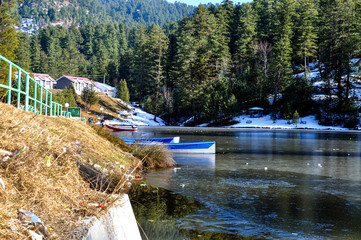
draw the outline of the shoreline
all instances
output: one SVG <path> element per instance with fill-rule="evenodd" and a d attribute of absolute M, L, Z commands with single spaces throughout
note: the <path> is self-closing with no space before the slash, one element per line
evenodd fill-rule
<path fill-rule="evenodd" d="M 305 128 L 284 128 L 258 127 L 200 127 L 196 126 L 194 127 L 172 126 L 138 126 L 138 129 L 147 129 L 147 128 L 151 129 L 160 130 L 163 132 L 171 131 L 173 132 L 177 130 L 178 129 L 182 129 L 182 131 L 191 131 L 194 133 L 205 131 L 210 132 L 217 132 L 222 131 L 229 132 L 252 131 L 274 131 L 295 132 L 300 132 L 304 131 L 311 132 L 332 132 L 357 133 L 361 133 L 361 130 L 356 130 L 346 129 L 342 130 L 338 129 L 327 129 Z"/>

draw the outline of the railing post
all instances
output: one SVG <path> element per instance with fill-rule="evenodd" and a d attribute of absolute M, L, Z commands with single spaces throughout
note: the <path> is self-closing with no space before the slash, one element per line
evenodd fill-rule
<path fill-rule="evenodd" d="M 9 85 L 7 100 L 8 104 L 11 104 L 11 96 L 12 90 L 11 92 L 12 82 L 12 64 L 10 63 L 9 62 L 8 78 L 8 87 Z"/>
<path fill-rule="evenodd" d="M 45 115 L 48 116 L 48 105 L 49 107 L 48 102 L 48 93 L 49 92 L 45 91 L 46 95 L 45 96 L 46 99 L 45 100 L 46 104 L 45 109 Z"/>
<path fill-rule="evenodd" d="M 50 96 L 50 116 L 54 116 L 52 115 L 53 113 L 53 106 L 52 97 L 52 93 L 50 92 L 49 96 L 50 94 L 49 98 Z"/>
<path fill-rule="evenodd" d="M 28 111 L 29 99 L 29 73 L 26 73 L 25 91 L 25 111 Z"/>
<path fill-rule="evenodd" d="M 37 86 L 38 85 L 34 84 L 34 100 L 35 98 L 34 105 L 34 110 L 36 114 L 37 99 Z"/>
<path fill-rule="evenodd" d="M 30 75 L 30 74 L 15 64 L 0 55 L 0 61 L 3 61 L 9 65 L 4 65 L 5 69 L 8 67 L 7 83 L 1 84 L 1 88 L 7 89 L 7 96 L 5 100 L 10 104 L 11 104 L 13 96 L 15 101 L 14 92 L 17 93 L 16 100 L 16 104 L 17 108 L 20 108 L 22 104 L 22 95 L 25 95 L 24 110 L 28 112 L 33 111 L 36 113 L 44 114 L 44 111 L 46 116 L 59 116 L 72 117 L 71 113 L 67 111 L 63 111 L 63 106 L 56 102 L 53 102 L 52 93 L 43 87 L 34 80 Z M 32 87 L 32 83 L 34 83 L 34 94 L 30 96 L 30 87 Z M 13 74 L 16 68 L 18 72 L 18 76 L 13 81 Z M 33 105 L 30 111 L 29 104 L 33 104 L 31 102 L 34 101 Z M 17 87 L 12 87 L 14 83 L 17 83 Z M 40 111 L 37 111 L 37 107 L 40 107 Z M 26 88 L 23 92 L 22 88 Z M 22 76 L 24 73 L 25 79 Z M 5 74 L 5 81 L 6 79 L 6 72 Z M 38 90 L 39 86 L 41 88 Z M 45 94 L 45 97 L 42 95 Z"/>
<path fill-rule="evenodd" d="M 40 88 L 40 103 L 41 101 L 40 108 L 40 114 L 42 114 L 43 110 L 43 104 L 44 106 L 43 101 L 43 88 Z"/>
<path fill-rule="evenodd" d="M 19 68 L 18 70 L 18 77 L 17 81 L 18 81 L 17 85 L 18 87 L 17 102 L 17 108 L 20 108 L 21 95 L 20 90 L 21 92 L 21 72 Z"/>

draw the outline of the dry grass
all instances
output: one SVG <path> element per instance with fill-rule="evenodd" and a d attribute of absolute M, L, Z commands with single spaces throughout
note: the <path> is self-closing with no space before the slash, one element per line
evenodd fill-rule
<path fill-rule="evenodd" d="M 114 98 L 108 96 L 102 93 L 98 93 L 99 100 L 99 104 L 103 106 L 111 111 L 116 112 L 120 110 L 120 111 L 125 110 L 130 110 L 130 109 L 127 105 L 123 105 L 121 102 Z"/>
<path fill-rule="evenodd" d="M 132 150 L 130 151 L 134 154 L 133 155 L 141 159 L 143 159 L 143 166 L 146 168 L 162 168 L 171 167 L 176 165 L 176 163 L 172 157 L 171 153 L 168 150 L 164 145 L 136 145 L 136 144 L 132 146 Z"/>
<path fill-rule="evenodd" d="M 56 118 L 27 113 L 7 104 L 0 103 L 0 149 L 14 152 L 26 146 L 25 150 L 17 156 L 3 162 L 4 156 L 0 155 L 0 177 L 5 183 L 5 190 L 0 186 L 0 239 L 29 239 L 28 235 L 20 226 L 18 222 L 11 220 L 16 218 L 18 209 L 24 209 L 34 213 L 43 220 L 49 231 L 50 239 L 69 239 L 69 235 L 84 216 L 98 214 L 102 209 L 88 206 L 87 203 L 94 203 L 109 206 L 111 197 L 103 192 L 92 190 L 87 182 L 80 175 L 76 162 L 91 163 L 96 163 L 107 169 L 114 176 L 122 173 L 118 166 L 121 164 L 134 170 L 142 161 L 125 152 L 104 138 L 100 137 L 94 129 L 78 121 L 60 117 Z M 47 167 L 47 158 L 51 160 L 51 165 Z"/>
<path fill-rule="evenodd" d="M 131 146 L 127 145 L 124 141 L 110 134 L 109 133 L 107 128 L 103 128 L 99 126 L 92 126 L 96 130 L 99 135 L 111 142 L 117 147 L 124 151 L 132 153 L 132 155 L 138 158 L 138 159 L 142 159 L 142 165 L 138 167 L 147 169 L 156 168 L 162 168 L 171 167 L 176 165 L 176 163 L 172 157 L 171 152 L 163 145 L 138 145 L 136 144 Z"/>
<path fill-rule="evenodd" d="M 77 101 L 78 105 L 82 108 L 82 116 L 87 118 L 92 117 L 97 120 L 97 116 L 104 115 L 105 120 L 106 119 L 111 119 L 115 118 L 120 120 L 124 119 L 118 115 L 117 112 L 119 111 L 130 110 L 128 106 L 122 104 L 121 102 L 114 98 L 108 96 L 102 93 L 97 92 L 99 99 L 99 103 L 90 107 L 87 112 L 83 111 L 85 108 L 85 104 L 82 100 L 80 95 L 77 96 Z M 100 108 L 103 108 L 103 111 L 100 110 Z"/>

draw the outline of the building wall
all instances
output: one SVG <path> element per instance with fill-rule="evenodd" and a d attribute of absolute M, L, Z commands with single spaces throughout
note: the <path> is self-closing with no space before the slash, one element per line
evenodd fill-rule
<path fill-rule="evenodd" d="M 57 89 L 65 89 L 65 87 L 69 87 L 72 82 L 72 81 L 68 79 L 65 77 L 61 77 L 61 78 L 57 80 Z"/>
<path fill-rule="evenodd" d="M 37 84 L 38 82 L 39 84 L 47 89 L 53 89 L 54 87 L 54 83 L 52 81 L 36 80 Z"/>
<path fill-rule="evenodd" d="M 63 89 L 70 86 L 70 84 L 73 84 L 75 90 L 77 94 L 81 94 L 84 88 L 87 86 L 91 87 L 92 85 L 91 83 L 87 83 L 83 81 L 78 81 L 74 82 L 67 78 L 63 76 L 57 80 L 57 89 Z"/>

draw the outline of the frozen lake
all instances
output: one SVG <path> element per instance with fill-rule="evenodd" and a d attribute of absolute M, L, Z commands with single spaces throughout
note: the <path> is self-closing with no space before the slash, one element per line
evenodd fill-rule
<path fill-rule="evenodd" d="M 164 188 L 201 204 L 201 208 L 186 215 L 174 219 L 174 224 L 178 230 L 190 230 L 228 234 L 224 239 L 233 239 L 237 237 L 250 237 L 270 239 L 361 239 L 361 172 L 360 143 L 361 133 L 343 132 L 281 131 L 247 130 L 233 130 L 205 128 L 154 128 L 146 127 L 140 129 L 136 136 L 150 137 L 180 136 L 182 142 L 199 141 L 217 141 L 217 155 L 174 155 L 179 165 L 177 169 L 152 170 L 147 173 L 147 184 Z"/>

